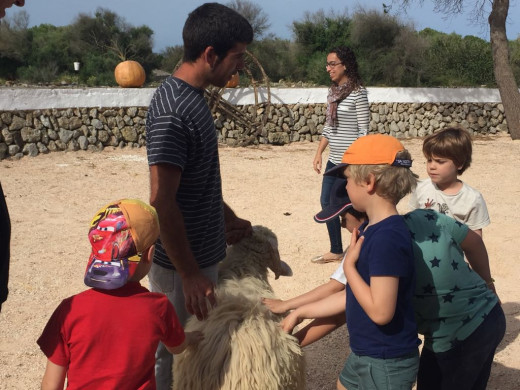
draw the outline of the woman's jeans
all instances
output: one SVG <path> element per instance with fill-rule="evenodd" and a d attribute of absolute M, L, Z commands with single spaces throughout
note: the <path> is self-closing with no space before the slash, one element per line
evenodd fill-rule
<path fill-rule="evenodd" d="M 332 219 L 326 223 L 329 236 L 330 244 L 330 252 L 336 254 L 343 254 L 341 232 L 341 226 L 340 219 L 341 218 L 337 217 Z M 330 200 L 330 196 L 331 190 L 333 185 L 338 178 L 334 176 L 323 176 L 322 187 L 320 201 L 322 209 L 329 206 Z M 327 161 L 325 172 L 336 166 L 336 165 L 329 161 Z"/>

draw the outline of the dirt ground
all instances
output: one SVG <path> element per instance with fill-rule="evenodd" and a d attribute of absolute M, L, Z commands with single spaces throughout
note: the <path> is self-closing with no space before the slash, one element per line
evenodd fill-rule
<path fill-rule="evenodd" d="M 149 193 L 148 172 L 145 149 L 116 149 L 99 153 L 81 152 L 54 153 L 13 161 L 0 161 L 0 177 L 12 219 L 12 250 L 9 297 L 0 315 L 0 389 L 38 389 L 45 364 L 45 358 L 35 343 L 52 312 L 62 299 L 85 289 L 82 280 L 89 253 L 87 234 L 89 220 L 97 209 L 110 201 L 123 197 L 136 197 L 147 201 Z M 292 268 L 295 276 L 272 281 L 275 292 L 282 299 L 297 295 L 327 281 L 337 264 L 314 265 L 309 262 L 311 258 L 329 249 L 325 226 L 316 224 L 312 217 L 319 209 L 320 176 L 311 169 L 316 143 L 297 143 L 282 147 L 220 148 L 224 198 L 239 216 L 269 227 L 278 235 L 281 256 Z M 476 139 L 474 143 L 473 164 L 461 178 L 482 192 L 487 202 L 492 222 L 484 231 L 484 238 L 489 252 L 492 272 L 507 318 L 507 333 L 496 355 L 488 389 L 520 389 L 520 282 L 519 214 L 520 184 L 520 142 L 503 135 Z M 308 366 L 308 390 L 334 390 L 336 379 L 349 351 L 348 335 L 344 328 L 304 349 Z M 426 176 L 424 159 L 421 153 L 421 139 L 402 141 L 415 158 L 413 170 L 422 177 Z M 398 205 L 401 212 L 407 211 L 407 197 Z M 344 243 L 349 239 L 348 234 L 344 234 Z"/>

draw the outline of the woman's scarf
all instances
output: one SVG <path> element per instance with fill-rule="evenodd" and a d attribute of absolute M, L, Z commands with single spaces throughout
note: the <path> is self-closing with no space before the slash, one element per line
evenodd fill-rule
<path fill-rule="evenodd" d="M 337 127 L 337 109 L 339 102 L 346 98 L 354 89 L 354 83 L 349 80 L 345 83 L 340 85 L 333 84 L 329 89 L 327 100 L 326 125 L 333 127 Z"/>

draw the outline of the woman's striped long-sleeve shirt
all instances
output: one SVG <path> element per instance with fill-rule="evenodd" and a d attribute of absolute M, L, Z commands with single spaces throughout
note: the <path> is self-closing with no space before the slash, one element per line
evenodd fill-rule
<path fill-rule="evenodd" d="M 338 104 L 337 117 L 338 123 L 337 127 L 325 126 L 322 133 L 323 137 L 327 138 L 329 145 L 329 161 L 335 164 L 339 164 L 346 149 L 359 137 L 367 134 L 369 129 L 370 113 L 366 89 L 362 87 L 360 89 L 352 92 L 343 100 Z"/>

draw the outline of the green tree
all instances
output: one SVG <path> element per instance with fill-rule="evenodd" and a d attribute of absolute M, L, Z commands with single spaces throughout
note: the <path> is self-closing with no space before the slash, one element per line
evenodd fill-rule
<path fill-rule="evenodd" d="M 509 6 L 509 0 L 492 0 L 488 18 L 488 22 L 490 27 L 490 37 L 491 49 L 493 60 L 493 69 L 496 82 L 498 86 L 510 133 L 513 139 L 520 139 L 520 93 L 510 60 L 510 50 L 506 32 L 506 21 L 508 16 Z M 465 6 L 469 6 L 473 11 L 473 18 L 476 20 L 482 20 L 483 15 L 487 14 L 489 1 L 484 0 L 432 0 L 437 11 L 449 15 L 456 13 L 461 13 Z M 409 6 L 414 0 L 395 0 L 396 2 L 405 6 Z"/>
<path fill-rule="evenodd" d="M 511 55 L 511 64 L 514 75 L 516 80 L 520 80 L 520 37 L 513 41 L 510 41 Z"/>
<path fill-rule="evenodd" d="M 320 10 L 315 13 L 305 13 L 303 21 L 294 21 L 292 25 L 292 29 L 298 49 L 297 59 L 298 65 L 294 72 L 294 74 L 304 80 L 326 85 L 331 83 L 325 70 L 326 57 L 330 49 L 339 45 L 350 45 L 350 25 L 351 21 L 346 12 L 339 14 L 332 12 L 325 14 L 323 10 Z"/>
<path fill-rule="evenodd" d="M 254 35 L 257 40 L 263 36 L 265 32 L 269 29 L 270 25 L 268 17 L 266 13 L 262 10 L 261 6 L 257 5 L 257 4 L 247 0 L 233 0 L 226 4 L 229 8 L 233 9 L 239 13 L 248 20 L 251 25 L 253 29 Z"/>
<path fill-rule="evenodd" d="M 173 72 L 178 63 L 182 60 L 183 54 L 183 48 L 180 44 L 175 46 L 170 46 L 165 48 L 160 54 L 161 58 L 160 69 L 167 72 Z"/>
<path fill-rule="evenodd" d="M 73 61 L 70 56 L 69 35 L 69 27 L 58 27 L 48 24 L 43 24 L 29 29 L 31 45 L 31 50 L 27 59 L 27 66 L 20 68 L 18 72 L 21 78 L 33 82 L 52 82 L 62 73 L 72 72 Z"/>
<path fill-rule="evenodd" d="M 429 44 L 417 34 L 411 25 L 406 25 L 396 17 L 384 12 L 359 10 L 353 15 L 351 25 L 351 35 L 352 47 L 356 54 L 361 74 L 366 85 L 403 86 L 418 86 L 423 84 L 422 76 L 424 63 L 422 54 Z"/>
<path fill-rule="evenodd" d="M 293 73 L 297 66 L 296 57 L 296 49 L 295 44 L 288 40 L 284 40 L 271 35 L 259 41 L 255 41 L 250 47 L 249 50 L 258 60 L 262 65 L 266 73 L 270 80 L 277 81 L 281 79 L 295 81 Z M 261 79 L 261 74 L 253 73 L 253 76 L 257 79 Z M 253 72 L 258 70 L 253 67 Z"/>
<path fill-rule="evenodd" d="M 152 41 L 153 31 L 147 26 L 134 27 L 126 23 L 124 19 L 113 12 L 99 7 L 94 16 L 81 13 L 70 27 L 71 33 L 71 47 L 72 55 L 83 64 L 80 73 L 82 81 L 92 85 L 115 85 L 113 74 L 114 69 L 118 62 L 126 60 L 134 60 L 141 63 L 147 75 L 159 64 L 160 57 L 152 52 L 153 43 Z"/>
<path fill-rule="evenodd" d="M 26 11 L 20 11 L 10 17 L 6 17 L 0 20 L 0 78 L 15 79 L 17 69 L 25 64 L 28 56 L 31 50 L 30 37 L 28 26 L 29 18 Z"/>
<path fill-rule="evenodd" d="M 491 86 L 495 85 L 493 73 L 493 66 L 490 46 L 489 42 L 476 37 L 470 36 L 463 37 L 455 33 L 447 34 L 429 29 L 425 29 L 418 34 L 429 42 L 429 46 L 424 54 L 425 62 L 424 66 L 426 83 L 431 86 L 475 86 L 486 85 Z"/>

